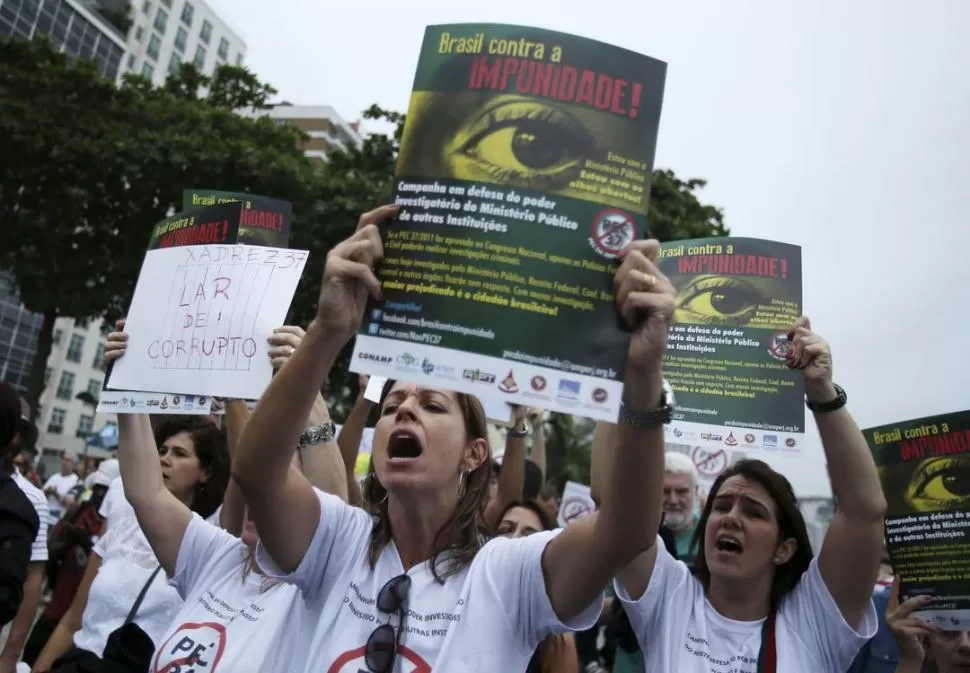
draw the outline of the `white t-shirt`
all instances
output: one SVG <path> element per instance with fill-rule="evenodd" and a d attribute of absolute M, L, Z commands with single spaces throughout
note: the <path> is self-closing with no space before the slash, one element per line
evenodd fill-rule
<path fill-rule="evenodd" d="M 12 476 L 13 480 L 25 494 L 33 506 L 38 516 L 39 522 L 38 532 L 34 540 L 30 562 L 46 562 L 48 558 L 48 541 L 49 513 L 47 499 L 42 490 L 35 486 L 15 469 Z"/>
<path fill-rule="evenodd" d="M 74 636 L 75 645 L 101 656 L 110 634 L 122 625 L 142 588 L 158 566 L 156 557 L 139 526 L 133 510 L 124 497 L 119 478 L 111 486 L 99 511 L 108 521 L 107 529 L 92 550 L 102 558 L 101 567 L 90 588 L 87 604 L 82 617 L 82 628 Z M 151 583 L 134 620 L 152 639 L 157 646 L 183 602 L 175 589 L 167 583 L 163 572 L 159 572 Z M 108 500 L 113 491 L 114 498 Z"/>
<path fill-rule="evenodd" d="M 185 602 L 160 642 L 149 673 L 180 671 L 179 664 L 188 664 L 194 673 L 262 673 L 266 671 L 290 671 L 288 663 L 295 647 L 283 644 L 288 634 L 298 634 L 304 609 L 299 590 L 293 585 L 270 581 L 255 572 L 243 573 L 246 549 L 240 539 L 194 516 L 182 540 L 177 559 L 175 575 L 171 582 Z"/>
<path fill-rule="evenodd" d="M 63 475 L 59 473 L 52 476 L 46 481 L 42 490 L 45 492 L 50 488 L 54 488 L 57 495 L 62 498 L 66 496 L 71 489 L 78 483 L 78 476 L 74 473 Z M 57 497 L 49 496 L 47 502 L 49 513 L 49 521 L 50 525 L 56 524 L 64 514 L 64 508 Z"/>
<path fill-rule="evenodd" d="M 765 619 L 747 622 L 731 620 L 718 614 L 705 597 L 702 585 L 690 572 L 685 564 L 672 558 L 658 537 L 656 563 L 647 589 L 637 602 L 633 602 L 619 583 L 615 582 L 616 595 L 621 599 L 643 653 L 646 671 L 676 671 L 680 673 L 755 673 L 761 644 L 761 632 Z M 874 606 L 870 603 L 858 632 L 846 623 L 820 575 L 816 560 L 812 561 L 794 590 L 782 600 L 775 622 L 777 665 L 777 673 L 844 673 L 866 641 L 875 635 L 878 625 Z"/>
<path fill-rule="evenodd" d="M 112 481 L 99 508 L 98 512 L 101 517 L 110 522 L 111 516 L 135 516 L 134 509 L 125 497 L 123 484 L 120 475 Z M 221 506 L 220 504 L 213 514 L 204 520 L 218 526 L 220 522 Z"/>
<path fill-rule="evenodd" d="M 432 670 L 453 673 L 487 673 L 524 671 L 537 645 L 549 634 L 590 628 L 600 616 L 602 603 L 599 599 L 566 625 L 557 618 L 547 595 L 540 560 L 546 545 L 559 531 L 552 531 L 514 540 L 497 538 L 488 542 L 470 565 L 441 584 L 434 579 L 429 562 L 410 568 L 411 585 L 407 598 L 407 616 L 394 673 L 424 673 Z M 356 673 L 364 669 L 365 643 L 378 625 L 389 623 L 396 628 L 399 616 L 381 613 L 374 604 L 385 583 L 405 572 L 394 543 L 387 545 L 372 570 L 367 557 L 373 521 L 365 511 L 348 505 L 336 497 L 317 491 L 321 508 L 320 522 L 301 565 L 290 575 L 283 575 L 260 544 L 256 561 L 269 574 L 295 584 L 303 594 L 308 612 L 303 635 L 290 642 L 307 673 Z"/>

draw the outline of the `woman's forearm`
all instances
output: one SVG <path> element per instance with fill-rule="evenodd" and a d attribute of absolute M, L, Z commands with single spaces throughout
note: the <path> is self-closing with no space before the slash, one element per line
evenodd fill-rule
<path fill-rule="evenodd" d="M 311 484 L 325 492 L 338 496 L 346 502 L 348 498 L 347 485 L 339 448 L 336 440 L 331 440 L 318 445 L 306 446 L 300 453 L 301 469 Z M 307 427 L 321 425 L 330 422 L 330 417 L 328 408 L 322 394 L 318 393 L 307 422 Z"/>
<path fill-rule="evenodd" d="M 234 479 L 230 479 L 225 492 L 220 515 L 220 524 L 222 528 L 231 534 L 237 536 L 241 535 L 243 529 L 245 516 L 245 502 L 241 490 Z M 225 407 L 225 421 L 227 432 L 227 441 L 230 460 L 234 459 L 238 442 L 250 417 L 250 411 L 246 402 L 242 400 L 228 400 Z"/>
<path fill-rule="evenodd" d="M 33 673 L 46 673 L 58 658 L 74 647 L 73 638 L 79 627 L 67 624 L 67 614 L 60 621 L 41 652 L 31 669 Z"/>
<path fill-rule="evenodd" d="M 149 506 L 160 493 L 166 490 L 158 455 L 158 450 L 148 416 L 144 414 L 118 414 L 118 447 L 119 471 L 127 500 L 137 509 L 140 504 Z"/>
<path fill-rule="evenodd" d="M 608 463 L 606 486 L 601 494 L 598 524 L 602 529 L 605 541 L 623 564 L 627 563 L 655 542 L 662 515 L 662 502 L 665 442 L 663 425 L 639 427 L 621 420 L 607 435 L 614 441 L 613 454 Z M 624 395 L 627 404 L 634 412 L 646 412 L 658 409 L 664 401 L 663 378 L 658 364 L 651 375 L 631 385 L 627 384 Z"/>
<path fill-rule="evenodd" d="M 232 473 L 247 496 L 247 501 L 252 505 L 248 490 L 259 491 L 268 484 L 285 482 L 294 450 L 306 425 L 307 419 L 344 342 L 327 335 L 320 324 L 315 321 L 309 327 L 300 346 L 292 355 L 287 366 L 282 368 L 273 379 L 257 405 L 238 443 Z"/>
<path fill-rule="evenodd" d="M 544 423 L 543 416 L 540 414 L 532 425 L 532 444 L 530 458 L 534 464 L 538 467 L 542 475 L 543 483 L 548 478 L 544 431 Z"/>

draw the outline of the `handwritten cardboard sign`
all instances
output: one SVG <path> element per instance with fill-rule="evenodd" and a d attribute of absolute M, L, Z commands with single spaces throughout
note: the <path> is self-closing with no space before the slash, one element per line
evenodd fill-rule
<path fill-rule="evenodd" d="M 272 377 L 267 339 L 284 321 L 309 253 L 305 251 L 243 245 L 214 244 L 152 249 L 146 254 L 127 319 L 126 330 L 129 336 L 127 353 L 111 371 L 109 386 L 123 389 L 250 399 L 259 398 Z"/>

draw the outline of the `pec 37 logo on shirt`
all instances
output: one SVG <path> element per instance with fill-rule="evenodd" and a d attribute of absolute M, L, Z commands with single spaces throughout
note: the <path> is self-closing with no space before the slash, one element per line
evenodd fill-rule
<path fill-rule="evenodd" d="M 340 655 L 327 670 L 327 673 L 369 673 L 365 660 L 366 647 L 361 647 L 348 651 Z M 405 646 L 401 645 L 397 651 L 397 661 L 394 667 L 395 673 L 432 673 L 431 667 L 420 655 Z"/>
<path fill-rule="evenodd" d="M 222 624 L 211 622 L 202 623 L 186 623 L 181 626 L 158 648 L 152 668 L 152 673 L 215 673 L 226 646 L 226 635 L 225 628 Z"/>

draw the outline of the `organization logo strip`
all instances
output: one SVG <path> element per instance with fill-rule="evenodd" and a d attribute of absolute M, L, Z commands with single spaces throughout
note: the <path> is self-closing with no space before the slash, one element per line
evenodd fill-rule
<path fill-rule="evenodd" d="M 586 376 L 570 374 L 549 368 L 432 346 L 358 334 L 350 367 L 350 371 L 412 381 L 491 398 L 500 398 L 510 403 L 542 408 L 547 410 L 616 423 L 622 391 L 622 383 Z"/>
<path fill-rule="evenodd" d="M 804 442 L 805 433 L 776 432 L 777 431 L 730 427 L 708 424 L 693 423 L 681 421 L 674 421 L 664 428 L 666 441 L 711 450 L 727 449 L 731 451 L 758 452 L 793 455 L 801 453 Z"/>

